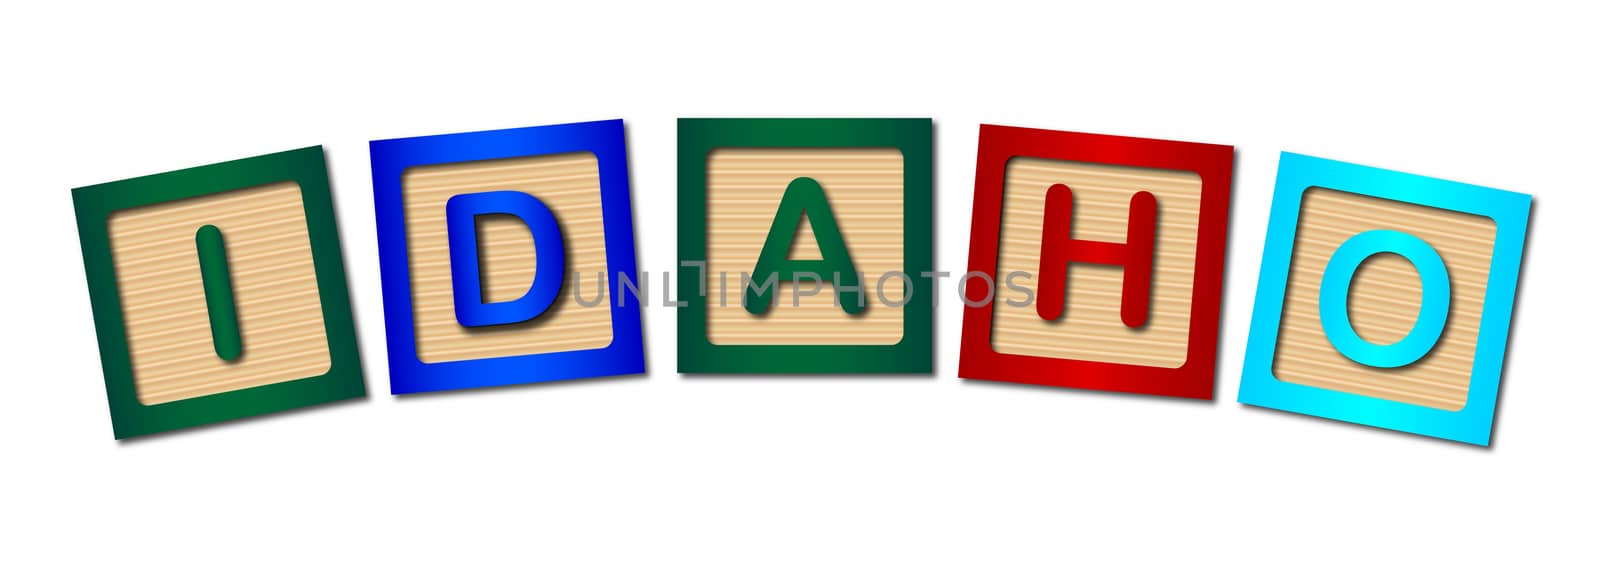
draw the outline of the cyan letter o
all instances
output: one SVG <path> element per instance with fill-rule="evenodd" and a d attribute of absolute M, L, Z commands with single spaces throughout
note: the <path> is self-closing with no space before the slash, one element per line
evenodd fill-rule
<path fill-rule="evenodd" d="M 1441 337 L 1449 315 L 1451 300 L 1450 280 L 1446 266 L 1436 249 L 1414 235 L 1394 230 L 1371 230 L 1353 236 L 1338 247 L 1328 262 L 1321 282 L 1319 304 L 1321 325 L 1328 340 L 1340 353 L 1352 360 L 1371 367 L 1394 368 L 1411 364 L 1430 352 Z M 1353 329 L 1348 312 L 1349 288 L 1357 270 L 1368 258 L 1383 253 L 1392 253 L 1400 256 L 1412 264 L 1420 276 L 1422 297 L 1420 310 L 1410 332 L 1400 341 L 1386 345 L 1375 344 L 1360 337 Z"/>

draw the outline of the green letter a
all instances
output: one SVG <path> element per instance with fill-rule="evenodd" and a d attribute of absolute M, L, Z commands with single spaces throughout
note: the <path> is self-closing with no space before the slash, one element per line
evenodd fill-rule
<path fill-rule="evenodd" d="M 769 282 L 769 274 L 776 274 L 776 283 L 794 281 L 797 273 L 828 279 L 834 287 L 838 305 L 851 315 L 860 312 L 864 306 L 857 273 L 822 187 L 811 177 L 799 177 L 790 182 L 785 191 L 751 276 L 752 283 L 745 290 L 744 306 L 752 315 L 767 312 L 778 286 L 756 287 L 756 283 Z M 787 258 L 803 213 L 808 219 L 822 256 L 821 260 L 794 260 Z"/>

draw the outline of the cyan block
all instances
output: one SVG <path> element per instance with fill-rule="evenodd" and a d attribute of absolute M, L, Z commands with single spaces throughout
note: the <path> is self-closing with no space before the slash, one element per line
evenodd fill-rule
<path fill-rule="evenodd" d="M 1489 444 L 1532 200 L 1529 195 L 1284 152 L 1281 158 L 1247 347 L 1239 402 L 1480 445 Z"/>

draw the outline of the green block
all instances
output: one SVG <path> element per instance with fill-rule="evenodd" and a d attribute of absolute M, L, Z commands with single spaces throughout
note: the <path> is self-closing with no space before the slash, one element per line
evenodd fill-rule
<path fill-rule="evenodd" d="M 115 438 L 120 439 L 364 396 L 365 390 L 323 150 L 318 146 L 74 189 L 73 198 Z"/>
<path fill-rule="evenodd" d="M 932 372 L 934 286 L 932 260 L 932 119 L 679 119 L 679 247 L 678 370 L 683 373 L 846 374 L 924 374 Z M 803 241 L 813 250 L 802 249 L 799 239 L 783 262 L 770 246 L 790 243 L 794 212 L 779 210 L 787 190 L 805 192 L 790 197 L 793 204 L 815 204 L 814 187 L 820 185 L 828 203 L 812 206 L 797 227 L 816 235 Z M 863 273 L 860 279 L 845 275 L 789 280 L 798 272 L 851 265 Z M 788 293 L 758 290 L 765 271 L 791 284 Z M 845 306 L 858 295 L 837 293 L 834 285 L 861 287 L 866 309 Z M 837 252 L 835 232 L 842 234 L 846 252 Z M 814 296 L 795 296 L 814 287 L 822 287 Z"/>

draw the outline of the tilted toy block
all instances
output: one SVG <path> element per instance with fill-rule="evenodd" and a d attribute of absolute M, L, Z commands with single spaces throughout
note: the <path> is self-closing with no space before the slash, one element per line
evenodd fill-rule
<path fill-rule="evenodd" d="M 960 371 L 964 378 L 1199 398 L 1212 397 L 1232 165 L 1232 147 L 1225 146 L 985 125 L 981 127 L 968 273 L 982 278 L 967 280 Z"/>
<path fill-rule="evenodd" d="M 123 438 L 360 396 L 365 393 L 322 148 L 314 147 L 75 189 L 74 200 L 116 438 Z"/>
<path fill-rule="evenodd" d="M 1527 195 L 1288 153 L 1282 154 L 1239 395 L 1240 402 L 1483 445 L 1488 445 L 1531 203 Z"/>
<path fill-rule="evenodd" d="M 645 372 L 639 302 L 624 296 L 618 281 L 637 282 L 631 203 L 622 120 L 373 141 L 371 151 L 392 392 L 397 394 Z"/>

